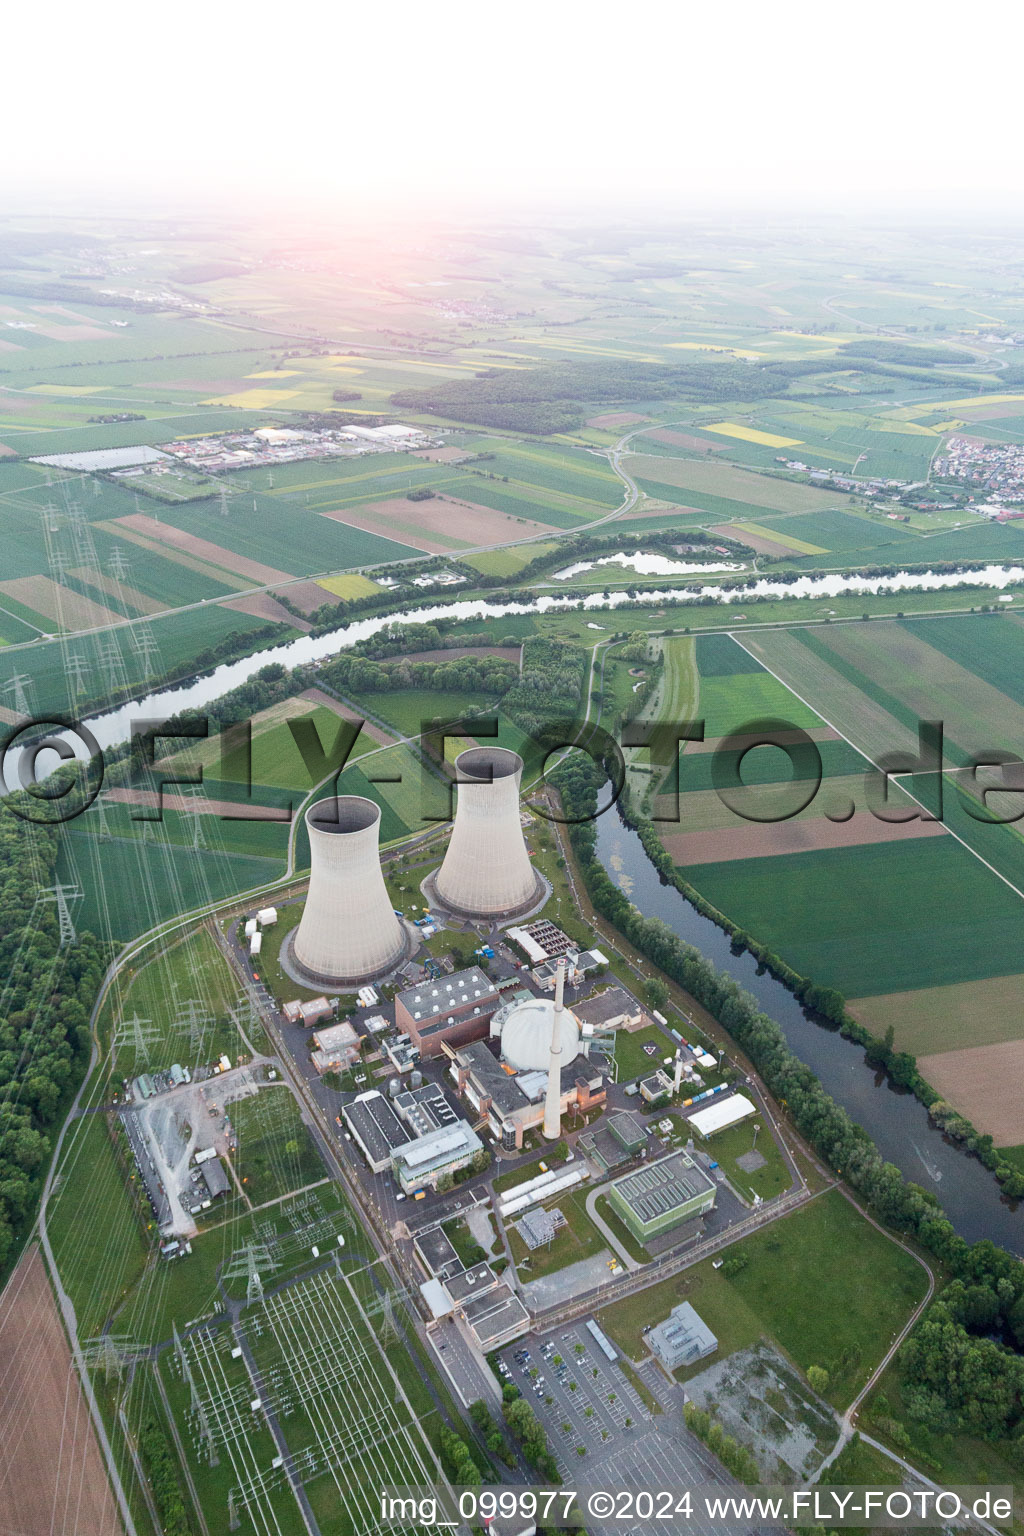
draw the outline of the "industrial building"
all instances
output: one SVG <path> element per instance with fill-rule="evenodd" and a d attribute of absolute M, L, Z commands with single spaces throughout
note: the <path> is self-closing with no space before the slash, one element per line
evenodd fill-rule
<path fill-rule="evenodd" d="M 716 1188 L 714 1180 L 684 1151 L 677 1151 L 655 1162 L 646 1164 L 634 1172 L 623 1175 L 608 1186 L 609 1203 L 637 1240 L 643 1244 L 658 1236 L 710 1211 L 715 1206 Z"/>
<path fill-rule="evenodd" d="M 302 917 L 291 941 L 291 957 L 301 972 L 319 984 L 335 985 L 368 981 L 392 971 L 412 951 L 410 936 L 395 912 L 384 881 L 379 854 L 380 808 L 373 801 L 357 796 L 339 796 L 315 803 L 306 813 L 311 859 L 310 883 Z"/>
<path fill-rule="evenodd" d="M 292 1000 L 282 1003 L 282 1013 L 288 1023 L 300 1025 L 305 1028 L 312 1028 L 324 1020 L 334 1016 L 337 1004 L 323 996 L 308 1001 Z"/>
<path fill-rule="evenodd" d="M 499 747 L 475 747 L 463 752 L 456 759 L 457 806 L 450 842 L 442 864 L 427 887 L 443 906 L 460 915 L 483 918 L 509 918 L 532 909 L 544 894 L 545 884 L 530 862 L 520 818 L 520 784 L 524 761 L 517 753 Z"/>
<path fill-rule="evenodd" d="M 715 1352 L 719 1341 L 689 1302 L 683 1302 L 674 1307 L 666 1319 L 650 1330 L 649 1343 L 669 1373 L 688 1365 Z"/>
<path fill-rule="evenodd" d="M 215 1156 L 204 1161 L 202 1165 L 202 1176 L 207 1188 L 210 1198 L 215 1198 L 230 1191 L 230 1182 L 219 1158 Z"/>
<path fill-rule="evenodd" d="M 377 1090 L 369 1090 L 342 1108 L 342 1115 L 354 1139 L 362 1151 L 372 1172 L 379 1173 L 389 1169 L 395 1152 L 412 1141 L 413 1135 L 399 1118 L 388 1099 Z"/>
<path fill-rule="evenodd" d="M 318 1073 L 347 1071 L 358 1059 L 361 1045 L 360 1037 L 348 1019 L 315 1031 L 312 1038 L 314 1047 L 310 1059 Z"/>
<path fill-rule="evenodd" d="M 477 1347 L 485 1353 L 502 1347 L 528 1331 L 530 1326 L 530 1316 L 524 1304 L 503 1280 L 495 1286 L 465 1303 L 460 1312 Z"/>
<path fill-rule="evenodd" d="M 421 1075 L 415 1072 L 410 1080 L 411 1085 L 408 1089 L 395 1091 L 394 1080 L 390 1086 L 392 1104 L 400 1117 L 410 1128 L 413 1135 L 422 1136 L 435 1129 L 454 1126 L 460 1117 L 448 1102 L 440 1085 L 432 1083 L 423 1084 L 415 1080 Z"/>
<path fill-rule="evenodd" d="M 441 1054 L 442 1043 L 453 1048 L 484 1036 L 499 1002 L 499 995 L 493 983 L 478 966 L 473 966 L 452 975 L 430 979 L 399 992 L 395 999 L 395 1023 L 425 1057 Z"/>
<path fill-rule="evenodd" d="M 576 947 L 571 939 L 554 924 L 545 918 L 527 925 L 511 927 L 507 931 L 507 937 L 521 949 L 531 964 L 537 964 L 566 954 Z"/>
<path fill-rule="evenodd" d="M 496 1011 L 490 1022 L 490 1037 L 499 1041 L 502 1059 L 517 1071 L 547 1071 L 549 1060 L 556 1008 L 554 1000 L 537 997 L 523 990 Z M 573 1010 L 563 1007 L 559 1012 L 558 1034 L 562 1068 L 570 1065 L 580 1054 L 580 1031 Z"/>
<path fill-rule="evenodd" d="M 459 1117 L 436 1084 L 430 1084 L 388 1096 L 371 1089 L 343 1107 L 341 1114 L 373 1173 L 392 1171 L 399 1186 L 407 1192 L 425 1185 L 434 1185 L 442 1174 L 456 1172 L 468 1165 L 484 1146 L 467 1121 Z"/>
<path fill-rule="evenodd" d="M 396 1149 L 392 1158 L 392 1167 L 397 1182 L 402 1190 L 408 1193 L 425 1185 L 436 1186 L 439 1178 L 445 1174 L 452 1174 L 468 1166 L 476 1155 L 484 1149 L 479 1137 L 466 1121 L 457 1119 L 453 1125 L 437 1127 Z"/>
<path fill-rule="evenodd" d="M 648 1104 L 654 1104 L 671 1096 L 673 1089 L 673 1080 L 662 1068 L 655 1072 L 639 1080 L 639 1090 L 641 1098 Z"/>
<path fill-rule="evenodd" d="M 609 1170 L 630 1160 L 647 1144 L 647 1132 L 643 1121 L 630 1110 L 621 1110 L 602 1118 L 594 1129 L 580 1135 L 578 1145 L 580 1150 L 605 1170 Z"/>
<path fill-rule="evenodd" d="M 575 1006 L 575 1011 L 581 1025 L 590 1025 L 597 1032 L 610 1032 L 620 1029 L 635 1030 L 655 1022 L 645 1012 L 635 998 L 620 986 L 610 986 Z"/>
<path fill-rule="evenodd" d="M 477 1041 L 456 1051 L 450 1071 L 460 1093 L 475 1112 L 486 1118 L 488 1127 L 507 1151 L 522 1147 L 525 1132 L 543 1123 L 548 1071 L 517 1072 L 508 1062 L 503 1064 L 487 1042 Z M 583 1056 L 563 1067 L 559 1075 L 560 1111 L 562 1115 L 575 1108 L 583 1112 L 605 1103 L 606 1085 L 603 1070 Z"/>

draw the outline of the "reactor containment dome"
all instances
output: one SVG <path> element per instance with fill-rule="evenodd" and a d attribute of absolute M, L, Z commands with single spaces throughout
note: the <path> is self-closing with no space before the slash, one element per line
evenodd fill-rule
<path fill-rule="evenodd" d="M 508 1006 L 494 1016 L 491 1026 L 492 1034 L 500 1032 L 500 1049 L 503 1060 L 519 1071 L 548 1071 L 550 1066 L 556 1010 L 558 1014 L 557 1040 L 560 1069 L 572 1063 L 580 1053 L 580 1028 L 569 1008 L 556 1009 L 556 1003 L 552 999 L 535 997 Z"/>
<path fill-rule="evenodd" d="M 520 915 L 534 907 L 544 894 L 546 884 L 531 864 L 520 819 L 520 784 L 524 761 L 516 752 L 498 747 L 475 747 L 462 752 L 456 759 L 457 806 L 450 843 L 442 865 L 433 878 L 433 893 L 443 905 L 459 915 L 498 919 Z"/>
<path fill-rule="evenodd" d="M 392 971 L 407 955 L 411 946 L 405 929 L 394 911 L 382 873 L 379 852 L 380 808 L 372 800 L 355 796 L 337 796 L 315 803 L 305 814 L 311 857 L 310 883 L 305 907 L 292 944 L 292 957 L 297 967 L 318 984 L 329 984 L 368 981 Z"/>

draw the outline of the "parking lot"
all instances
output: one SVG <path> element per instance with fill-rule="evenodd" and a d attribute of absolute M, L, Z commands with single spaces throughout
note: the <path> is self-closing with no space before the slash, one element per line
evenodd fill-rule
<path fill-rule="evenodd" d="M 625 1435 L 632 1440 L 638 1430 L 651 1424 L 651 1413 L 616 1361 L 608 1361 L 582 1322 L 566 1330 L 557 1330 L 541 1340 L 532 1338 L 508 1346 L 500 1354 L 514 1381 L 545 1426 L 551 1446 L 564 1476 L 579 1478 L 583 1461 L 591 1471 L 591 1459 L 610 1450 Z M 522 1359 L 528 1350 L 530 1359 Z"/>
<path fill-rule="evenodd" d="M 540 1338 L 531 1335 L 504 1348 L 499 1357 L 509 1374 L 543 1425 L 565 1484 L 653 1490 L 705 1484 L 736 1487 L 698 1439 L 687 1430 L 682 1419 L 683 1396 L 680 1387 L 670 1384 L 655 1364 L 645 1364 L 638 1373 L 663 1410 L 653 1415 L 617 1361 L 608 1360 L 583 1321 Z M 643 1527 L 652 1536 L 677 1536 L 678 1527 L 648 1520 Z M 696 1511 L 687 1528 L 704 1536 L 712 1536 L 712 1525 L 699 1518 Z M 722 1527 L 714 1527 L 714 1536 L 722 1536 Z"/>

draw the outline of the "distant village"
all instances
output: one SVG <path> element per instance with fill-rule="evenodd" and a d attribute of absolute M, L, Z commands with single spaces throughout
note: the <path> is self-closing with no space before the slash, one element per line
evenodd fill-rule
<path fill-rule="evenodd" d="M 1020 505 L 1024 500 L 1024 444 L 990 444 L 973 438 L 954 436 L 948 442 L 945 454 L 934 461 L 933 474 L 938 479 L 957 481 L 979 493 L 986 493 L 984 501 L 976 503 L 972 510 L 994 518 L 1024 515 Z"/>

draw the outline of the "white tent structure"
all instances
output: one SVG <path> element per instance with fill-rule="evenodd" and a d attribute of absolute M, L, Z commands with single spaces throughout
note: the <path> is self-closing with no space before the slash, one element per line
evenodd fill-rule
<path fill-rule="evenodd" d="M 696 1128 L 699 1133 L 706 1138 L 755 1114 L 756 1106 L 742 1094 L 738 1093 L 727 1098 L 721 1099 L 689 1116 L 687 1123 Z"/>

